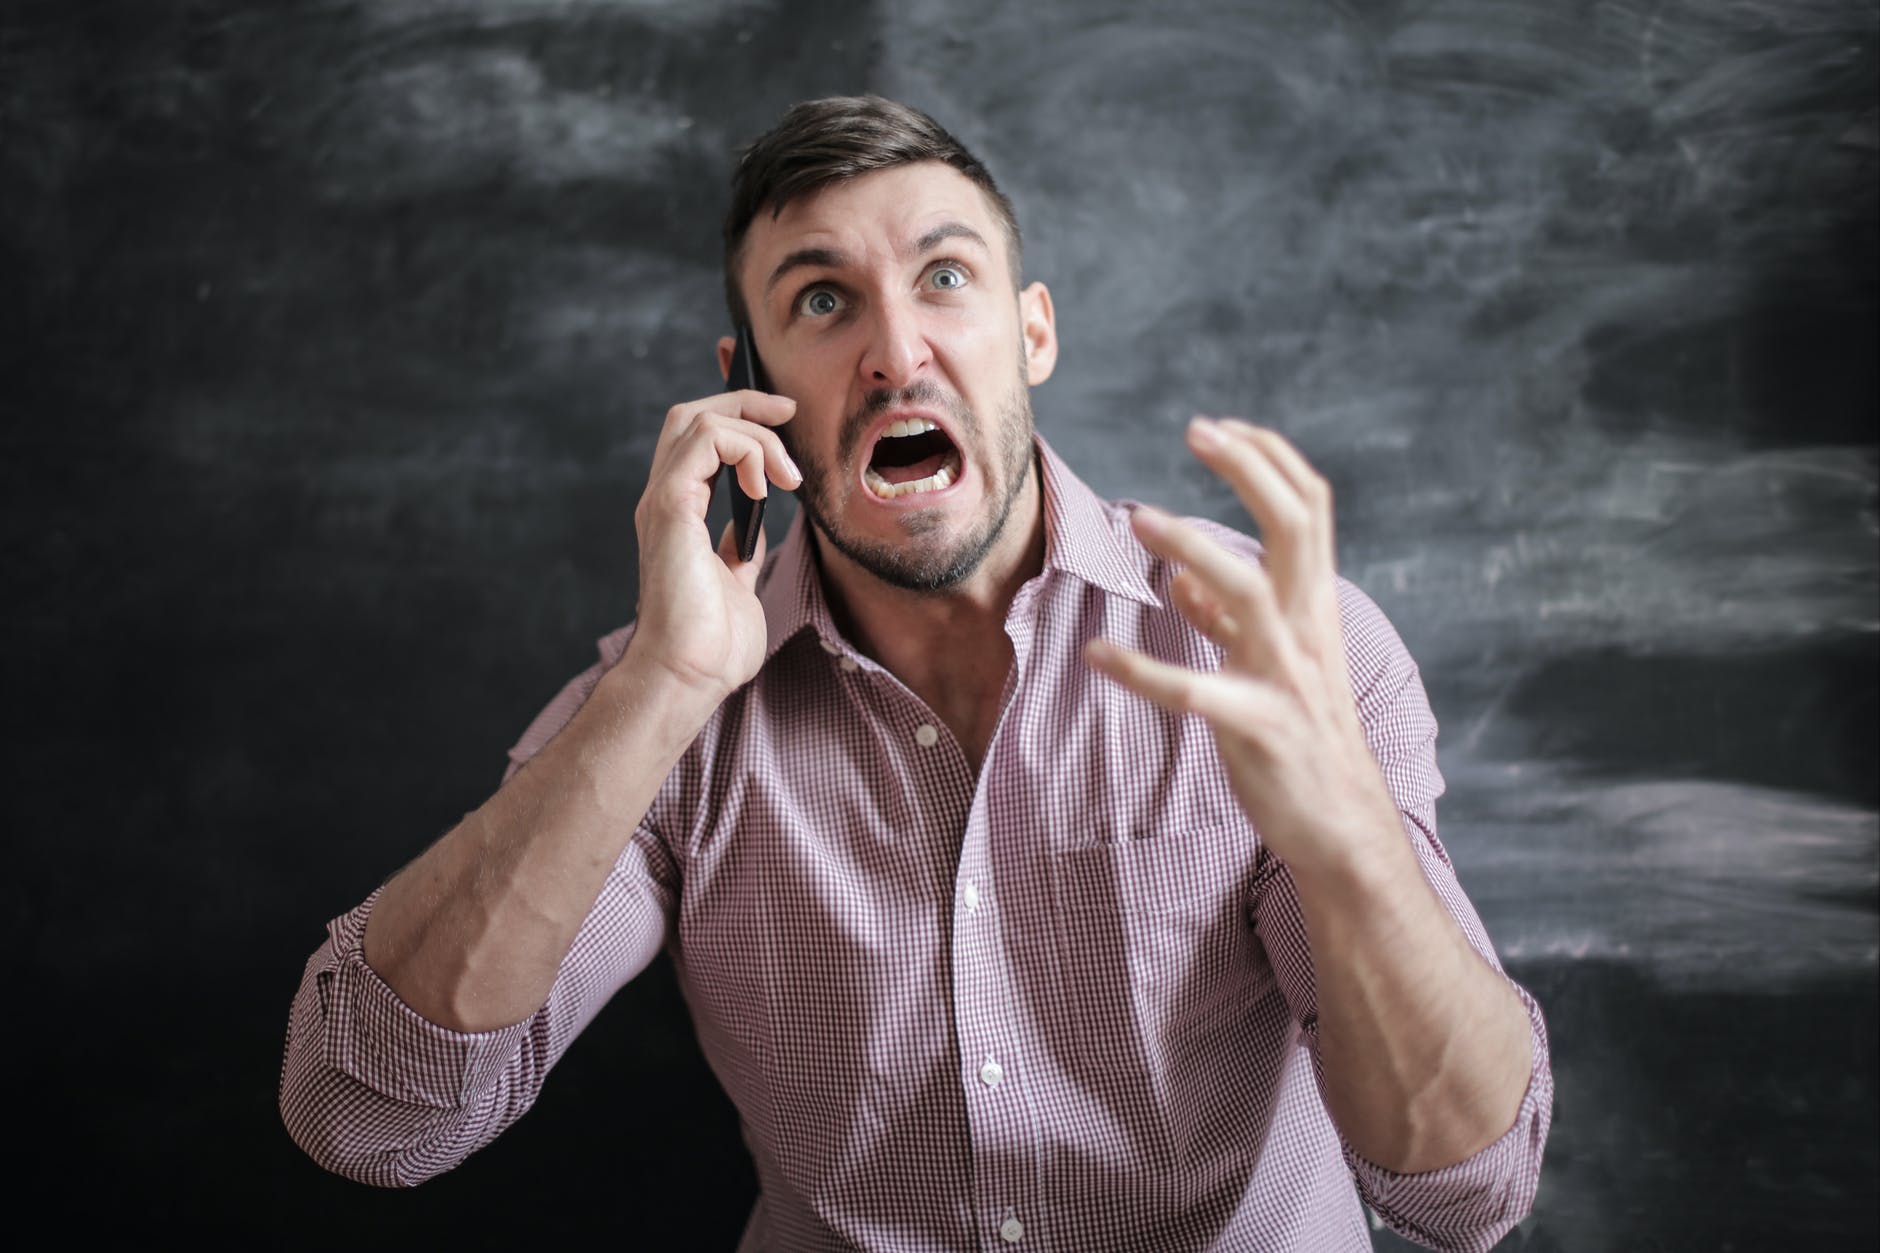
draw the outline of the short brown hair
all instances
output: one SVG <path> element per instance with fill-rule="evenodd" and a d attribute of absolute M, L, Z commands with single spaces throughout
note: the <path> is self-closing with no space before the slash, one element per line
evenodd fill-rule
<path fill-rule="evenodd" d="M 1016 215 L 983 163 L 925 113 L 878 95 L 812 99 L 792 106 L 776 126 L 749 145 L 742 154 L 733 178 L 731 203 L 723 224 L 725 294 L 734 324 L 745 325 L 750 317 L 737 280 L 743 244 L 751 222 L 766 207 L 775 216 L 791 200 L 861 174 L 917 162 L 940 161 L 959 171 L 980 188 L 1003 225 L 1007 238 L 1009 268 L 1016 288 L 1020 275 L 1021 241 Z"/>

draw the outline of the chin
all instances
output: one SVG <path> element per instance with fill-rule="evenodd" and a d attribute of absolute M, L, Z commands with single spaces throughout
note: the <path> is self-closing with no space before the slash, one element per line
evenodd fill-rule
<path fill-rule="evenodd" d="M 899 533 L 890 540 L 861 535 L 843 526 L 832 526 L 806 498 L 804 506 L 820 535 L 847 558 L 885 584 L 904 590 L 939 595 L 959 586 L 978 571 L 1006 531 L 1032 465 L 1027 460 L 1000 500 L 989 498 L 983 493 L 963 492 L 952 501 L 971 506 L 973 494 L 979 496 L 974 518 L 963 525 L 955 509 L 933 506 L 902 512 L 892 526 Z M 952 490 L 969 489 L 984 479 L 973 474 Z M 864 511 L 880 516 L 871 503 Z"/>
<path fill-rule="evenodd" d="M 912 389 L 853 415 L 854 439 L 841 441 L 861 451 L 832 474 L 797 455 L 806 477 L 798 500 L 821 539 L 882 583 L 905 590 L 938 594 L 958 586 L 977 572 L 1005 534 L 1011 515 L 1036 469 L 1028 395 L 1021 387 L 999 416 L 993 448 L 976 438 L 984 428 L 963 405 L 939 403 L 936 391 Z M 878 479 L 890 484 L 919 483 L 919 488 L 883 497 Z"/>

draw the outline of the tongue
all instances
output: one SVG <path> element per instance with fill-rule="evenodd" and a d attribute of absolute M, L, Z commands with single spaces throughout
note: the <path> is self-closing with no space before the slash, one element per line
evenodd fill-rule
<path fill-rule="evenodd" d="M 941 452 L 904 466 L 876 466 L 876 472 L 891 485 L 921 480 L 934 474 L 946 463 L 946 454 Z"/>

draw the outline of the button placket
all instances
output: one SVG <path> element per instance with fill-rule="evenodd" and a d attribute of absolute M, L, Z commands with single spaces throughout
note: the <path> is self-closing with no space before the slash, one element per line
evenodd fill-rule
<path fill-rule="evenodd" d="M 1026 1164 L 1034 1160 L 1039 1149 L 1032 1095 L 1005 1066 L 1006 1057 L 1023 1069 L 1023 1040 L 1006 1038 L 993 1024 L 1009 1014 L 1012 991 L 1006 956 L 1000 952 L 998 916 L 990 888 L 978 881 L 995 873 L 989 858 L 993 807 L 982 805 L 983 797 L 976 795 L 968 814 L 955 872 L 953 975 L 958 992 L 956 1025 L 964 1064 L 961 1075 L 974 1156 L 973 1193 L 985 1239 L 996 1231 L 1004 1245 L 1018 1244 L 1028 1235 L 1017 1205 L 1032 1203 L 1037 1181 Z M 954 751 L 954 740 L 940 738 L 938 722 L 931 722 L 950 765 L 964 766 L 963 755 Z M 974 1068 L 968 1060 L 974 1043 L 980 1045 L 981 1063 Z M 1000 722 L 1008 736 L 1013 729 L 1004 723 L 1018 711 L 1008 707 Z M 983 1047 L 996 1042 L 1007 1051 L 1002 1058 Z M 962 769 L 963 786 L 972 782 Z"/>

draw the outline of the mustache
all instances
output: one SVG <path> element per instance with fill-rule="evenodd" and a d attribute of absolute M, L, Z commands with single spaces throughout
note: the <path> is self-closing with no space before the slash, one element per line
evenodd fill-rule
<path fill-rule="evenodd" d="M 897 389 L 879 389 L 866 393 L 857 409 L 845 417 L 840 432 L 840 447 L 845 456 L 856 453 L 868 427 L 879 414 L 897 407 L 923 407 L 943 410 L 955 421 L 962 436 L 976 436 L 976 416 L 963 401 L 930 380 L 919 380 L 908 387 Z"/>

